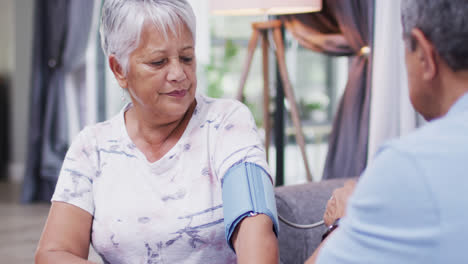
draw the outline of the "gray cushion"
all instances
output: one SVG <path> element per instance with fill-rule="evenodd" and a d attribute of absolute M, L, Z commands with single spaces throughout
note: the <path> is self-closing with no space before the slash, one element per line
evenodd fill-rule
<path fill-rule="evenodd" d="M 335 179 L 309 183 L 275 188 L 275 194 L 277 205 L 278 214 L 289 221 L 300 224 L 310 224 L 322 220 L 327 201 L 331 196 L 333 190 L 342 186 L 347 179 Z M 280 253 L 280 263 L 289 264 L 303 263 L 313 252 L 320 243 L 322 234 L 326 231 L 326 227 L 322 225 L 312 229 L 297 229 L 289 226 L 280 221 L 279 243 Z"/>

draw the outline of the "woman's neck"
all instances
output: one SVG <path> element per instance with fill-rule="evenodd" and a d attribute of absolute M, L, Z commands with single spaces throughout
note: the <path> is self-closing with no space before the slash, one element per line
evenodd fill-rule
<path fill-rule="evenodd" d="M 142 151 L 150 162 L 158 161 L 163 156 L 176 144 L 183 134 L 189 122 L 196 105 L 195 99 L 194 101 L 182 116 L 173 120 L 168 120 L 161 122 L 161 118 L 148 117 L 141 113 L 133 107 L 125 113 L 125 124 L 130 138 L 140 151 Z M 160 122 L 155 122 L 154 120 L 158 120 Z"/>

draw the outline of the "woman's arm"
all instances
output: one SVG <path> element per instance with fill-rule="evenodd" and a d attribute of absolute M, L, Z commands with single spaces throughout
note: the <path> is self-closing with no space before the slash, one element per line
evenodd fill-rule
<path fill-rule="evenodd" d="M 237 226 L 232 238 L 232 242 L 238 259 L 238 262 L 243 264 L 248 263 L 263 263 L 274 264 L 279 263 L 279 252 L 277 239 L 273 229 L 273 224 L 269 216 L 262 214 L 257 215 L 244 218 Z"/>
<path fill-rule="evenodd" d="M 52 202 L 50 212 L 35 254 L 35 264 L 41 264 L 68 263 L 66 264 L 92 263 L 87 260 L 89 251 L 92 220 L 92 215 L 80 208 L 73 205 L 61 202 Z"/>

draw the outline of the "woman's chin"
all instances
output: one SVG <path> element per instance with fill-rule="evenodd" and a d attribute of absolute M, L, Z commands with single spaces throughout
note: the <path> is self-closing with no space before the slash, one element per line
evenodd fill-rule
<path fill-rule="evenodd" d="M 166 109 L 166 113 L 170 116 L 179 116 L 183 117 L 190 108 L 193 102 L 193 98 L 191 101 L 182 103 L 168 105 Z"/>

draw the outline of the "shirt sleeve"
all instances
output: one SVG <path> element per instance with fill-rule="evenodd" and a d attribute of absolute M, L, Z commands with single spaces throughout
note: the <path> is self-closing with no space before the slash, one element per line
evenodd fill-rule
<path fill-rule="evenodd" d="M 97 156 L 96 147 L 91 143 L 94 142 L 90 129 L 85 129 L 79 133 L 79 134 L 70 147 L 66 155 L 59 175 L 54 194 L 51 201 L 65 202 L 76 206 L 94 215 L 93 182 L 95 177 L 98 172 L 96 164 Z"/>
<path fill-rule="evenodd" d="M 405 263 L 421 264 L 426 263 L 433 263 L 437 257 L 435 248 L 440 234 L 440 221 L 438 211 L 429 187 L 424 178 L 424 171 L 419 167 L 416 159 L 408 154 L 388 147 L 380 153 L 367 170 L 363 174 L 349 203 L 346 216 L 342 219 L 340 227 L 327 240 L 319 254 L 317 263 L 322 264 L 380 263 L 384 264 Z"/>
<path fill-rule="evenodd" d="M 264 169 L 271 178 L 271 174 L 267 162 L 263 143 L 260 138 L 254 119 L 249 109 L 243 104 L 237 102 L 235 108 L 229 113 L 225 117 L 222 121 L 218 129 L 213 155 L 214 159 L 214 167 L 216 175 L 221 181 L 222 179 L 229 168 L 239 163 L 248 162 L 256 164 Z"/>

